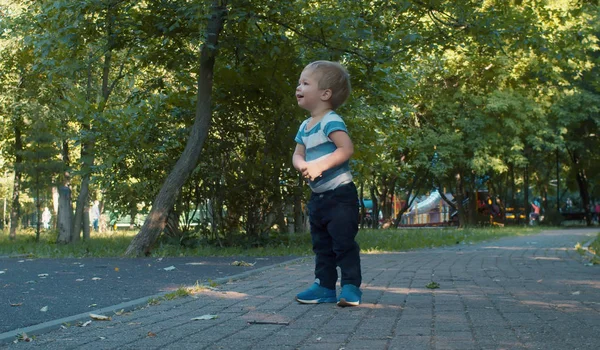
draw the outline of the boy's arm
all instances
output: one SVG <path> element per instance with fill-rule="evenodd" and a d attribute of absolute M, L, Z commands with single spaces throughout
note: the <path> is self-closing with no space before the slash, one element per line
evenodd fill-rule
<path fill-rule="evenodd" d="M 306 170 L 310 179 L 313 180 L 320 176 L 325 171 L 342 164 L 348 160 L 354 154 L 354 146 L 348 134 L 344 131 L 338 130 L 329 134 L 329 138 L 333 141 L 337 148 L 335 151 L 328 156 L 315 161 L 308 162 Z"/>
<path fill-rule="evenodd" d="M 295 150 L 293 154 L 293 160 L 292 158 L 294 168 L 299 171 L 302 172 L 306 169 L 305 146 L 300 144 L 296 144 L 296 146 Z"/>

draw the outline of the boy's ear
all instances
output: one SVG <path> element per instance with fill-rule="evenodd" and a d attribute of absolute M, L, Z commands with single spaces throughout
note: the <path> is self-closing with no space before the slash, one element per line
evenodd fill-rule
<path fill-rule="evenodd" d="M 324 89 L 321 95 L 321 99 L 322 101 L 326 101 L 330 99 L 332 97 L 332 93 L 331 89 Z"/>

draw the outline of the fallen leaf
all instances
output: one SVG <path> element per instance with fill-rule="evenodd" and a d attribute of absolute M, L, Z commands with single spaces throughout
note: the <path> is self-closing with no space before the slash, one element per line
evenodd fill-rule
<path fill-rule="evenodd" d="M 572 295 L 579 295 L 582 293 L 579 291 L 575 291 L 577 292 L 573 292 Z"/>
<path fill-rule="evenodd" d="M 234 261 L 231 265 L 235 266 L 239 266 L 250 267 L 255 265 L 255 263 L 250 263 L 243 261 Z"/>
<path fill-rule="evenodd" d="M 111 317 L 102 315 L 93 314 L 89 314 L 89 315 L 93 320 L 106 321 L 110 321 L 112 320 Z"/>
<path fill-rule="evenodd" d="M 28 284 L 34 284 L 38 282 L 31 280 L 24 283 Z"/>
<path fill-rule="evenodd" d="M 542 283 L 543 279 L 539 279 L 541 280 L 537 280 L 537 283 Z"/>
<path fill-rule="evenodd" d="M 99 338 L 100 340 L 104 340 L 107 338 L 105 337 L 100 336 Z"/>
<path fill-rule="evenodd" d="M 80 327 L 85 327 L 91 324 L 92 322 L 92 320 L 89 320 L 85 322 L 80 325 Z"/>
<path fill-rule="evenodd" d="M 115 272 L 119 272 L 119 268 L 117 267 L 114 268 Z"/>
<path fill-rule="evenodd" d="M 92 280 L 95 281 L 101 280 L 101 278 L 97 277 L 93 277 Z"/>
<path fill-rule="evenodd" d="M 3 274 L 7 271 L 0 271 L 0 274 Z"/>
<path fill-rule="evenodd" d="M 16 336 L 18 338 L 13 342 L 15 343 L 19 342 L 18 341 L 31 342 L 33 339 L 29 337 L 26 333 L 21 333 Z"/>
<path fill-rule="evenodd" d="M 92 304 L 88 305 L 88 308 L 95 307 L 98 305 L 96 304 Z"/>
<path fill-rule="evenodd" d="M 77 283 L 78 282 L 84 281 L 84 279 L 76 279 Z"/>
<path fill-rule="evenodd" d="M 17 307 L 22 305 L 22 303 L 11 303 L 10 306 L 13 307 Z"/>
<path fill-rule="evenodd" d="M 45 306 L 41 308 L 40 311 L 43 312 L 47 312 L 48 310 L 48 306 Z"/>
<path fill-rule="evenodd" d="M 439 283 L 435 282 L 431 281 L 433 282 L 431 282 L 426 285 L 426 288 L 431 289 L 435 289 L 440 288 L 440 287 Z"/>
<path fill-rule="evenodd" d="M 121 311 L 117 311 L 116 310 L 115 315 L 120 316 L 124 314 L 125 312 L 125 310 L 123 309 L 119 310 Z"/>
<path fill-rule="evenodd" d="M 322 339 L 322 337 L 320 337 L 316 338 L 317 341 L 321 341 Z"/>
<path fill-rule="evenodd" d="M 156 334 L 152 332 L 148 332 L 148 337 L 156 337 Z"/>
<path fill-rule="evenodd" d="M 49 274 L 45 273 L 41 274 L 38 274 L 38 277 L 44 278 L 49 276 Z"/>
<path fill-rule="evenodd" d="M 218 318 L 218 315 L 214 315 L 208 314 L 207 315 L 199 316 L 201 317 L 196 317 L 191 319 L 192 321 L 201 320 L 210 320 Z"/>
<path fill-rule="evenodd" d="M 171 271 L 177 269 L 173 266 L 170 266 L 163 269 L 166 271 Z"/>

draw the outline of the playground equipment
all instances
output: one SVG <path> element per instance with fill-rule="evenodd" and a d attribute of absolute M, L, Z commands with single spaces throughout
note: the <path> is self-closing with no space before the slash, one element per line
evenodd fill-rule
<path fill-rule="evenodd" d="M 421 226 L 443 226 L 451 224 L 451 210 L 449 205 L 443 200 L 441 195 L 438 190 L 434 190 L 424 199 L 420 201 L 415 200 L 407 212 L 402 215 L 401 226 L 412 226 L 416 227 Z M 450 194 L 445 194 L 446 198 L 451 201 L 455 198 Z"/>

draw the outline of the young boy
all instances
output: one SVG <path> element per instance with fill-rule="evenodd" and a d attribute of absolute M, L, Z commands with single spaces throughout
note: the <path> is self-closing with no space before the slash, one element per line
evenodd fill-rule
<path fill-rule="evenodd" d="M 350 94 L 350 84 L 348 72 L 339 63 L 326 61 L 316 61 L 306 66 L 301 74 L 296 92 L 297 104 L 311 113 L 311 117 L 302 123 L 295 138 L 297 143 L 293 156 L 293 165 L 307 179 L 312 192 L 308 206 L 313 250 L 315 254 L 315 282 L 307 289 L 296 296 L 297 302 L 311 304 L 336 302 L 340 306 L 356 306 L 360 304 L 362 293 L 359 288 L 362 281 L 359 251 L 359 247 L 355 240 L 358 229 L 358 218 L 359 212 L 357 191 L 352 179 L 348 160 L 353 154 L 353 145 L 342 118 L 333 111 L 343 104 Z M 341 270 L 341 295 L 336 299 L 337 265 Z"/>

